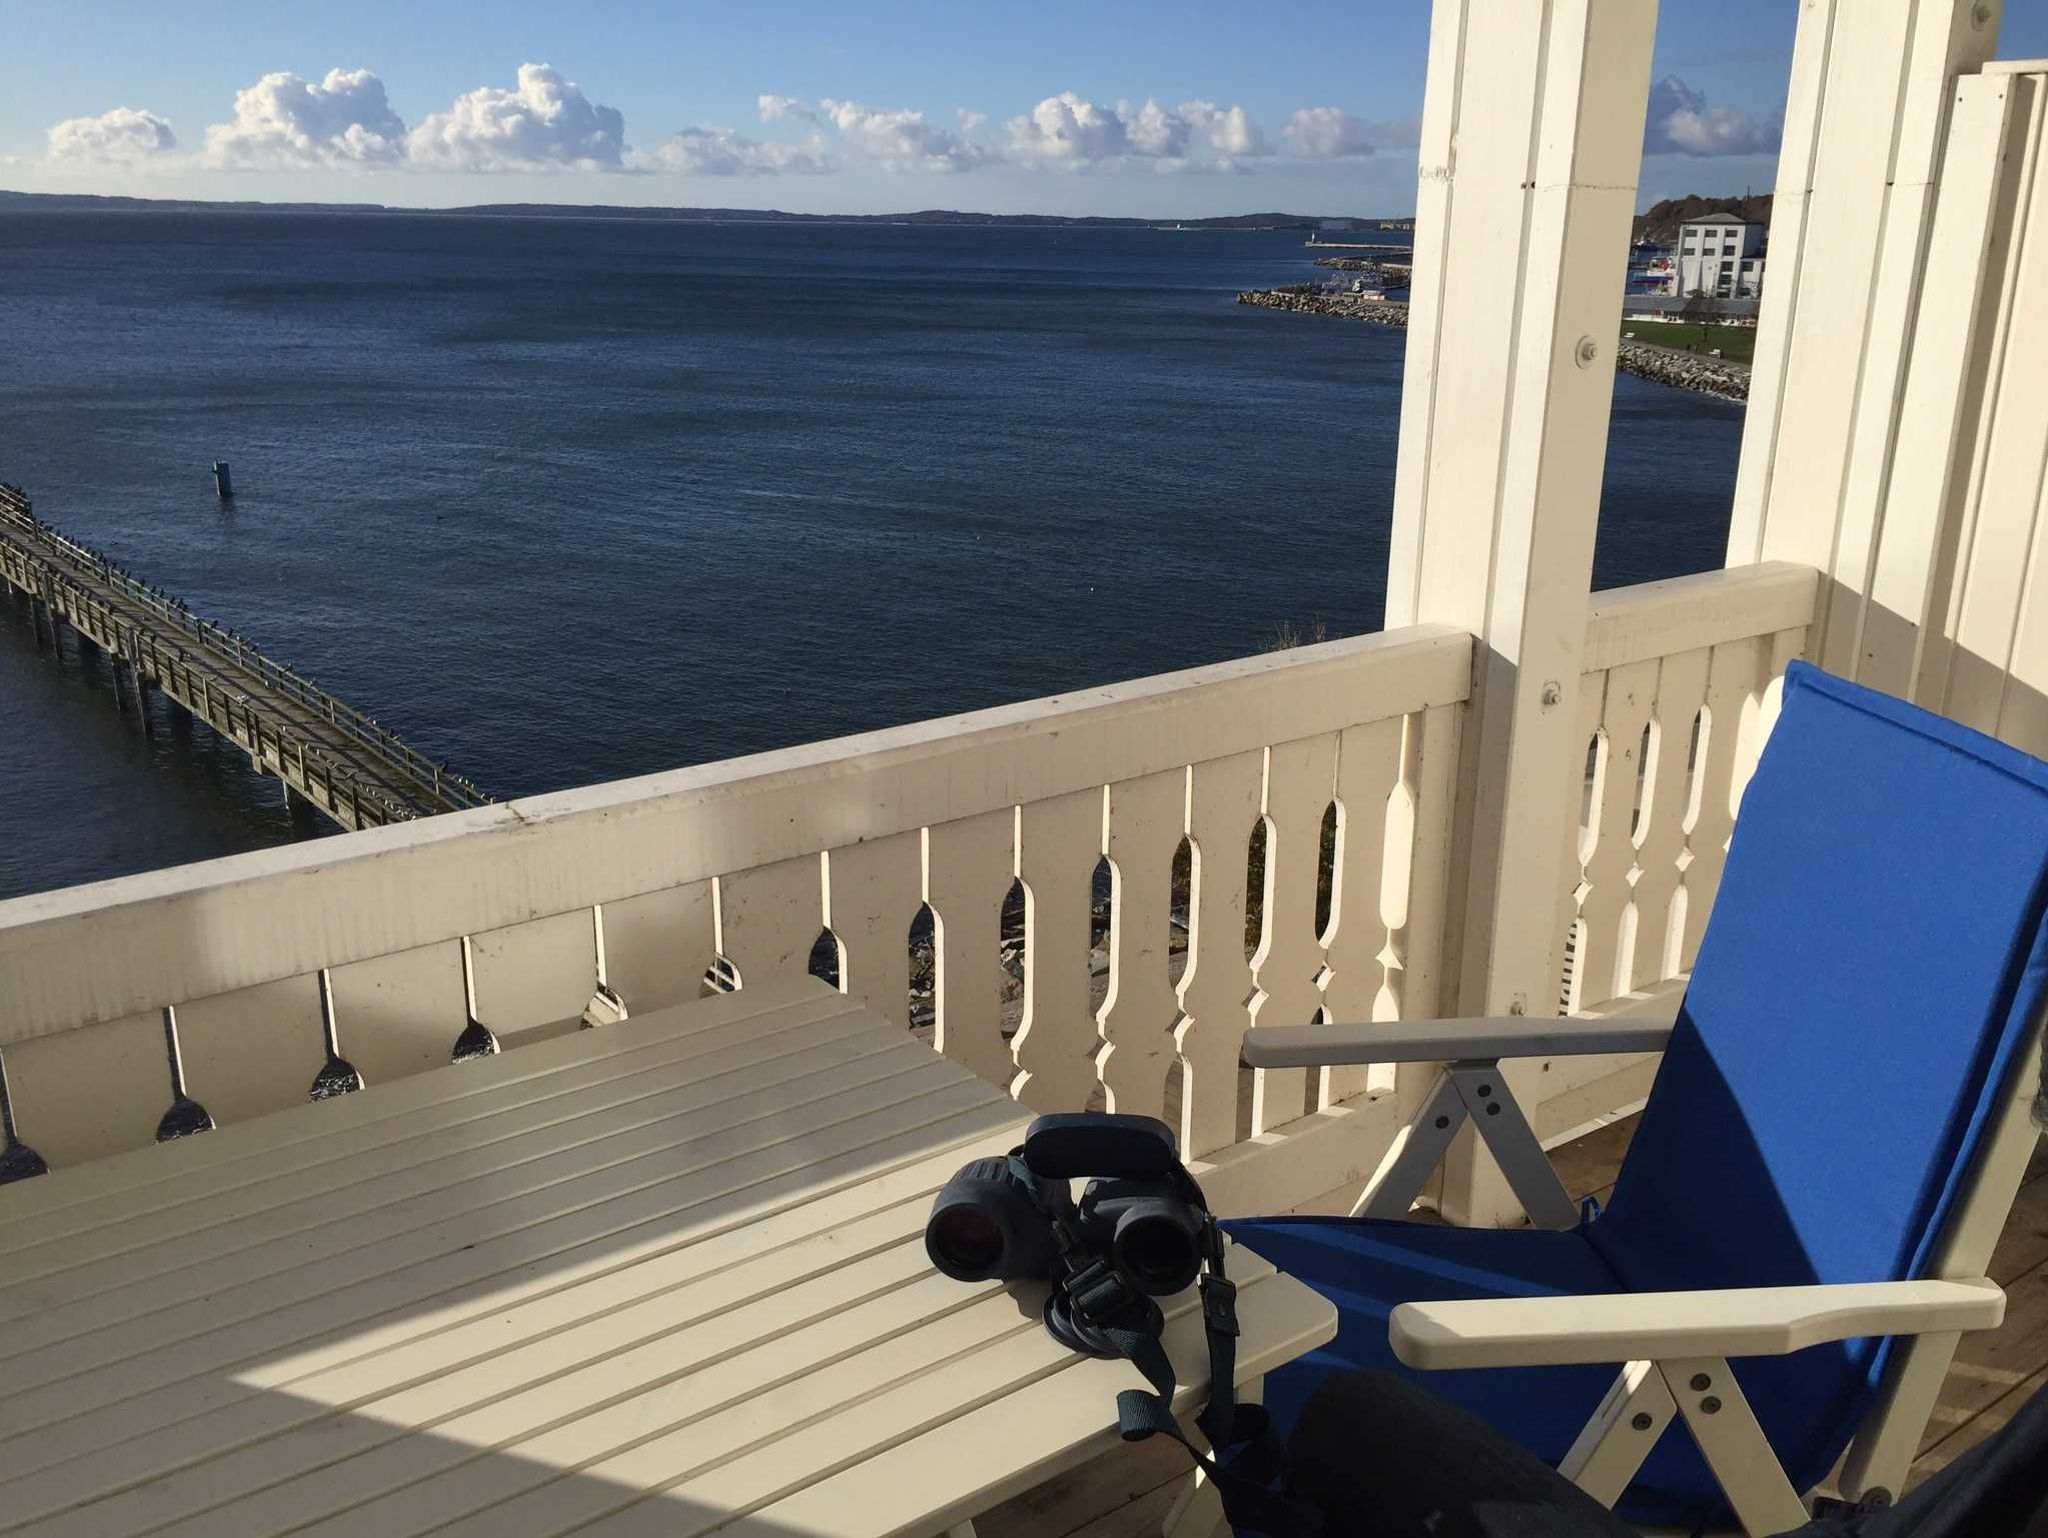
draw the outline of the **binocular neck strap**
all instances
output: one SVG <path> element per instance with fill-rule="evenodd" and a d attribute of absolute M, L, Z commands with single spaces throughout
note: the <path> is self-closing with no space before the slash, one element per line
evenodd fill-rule
<path fill-rule="evenodd" d="M 1205 1224 L 1206 1259 L 1199 1283 L 1210 1370 L 1210 1398 L 1196 1422 L 1211 1446 L 1207 1455 L 1189 1439 L 1172 1411 L 1177 1378 L 1161 1339 L 1157 1309 L 1134 1310 L 1100 1327 L 1099 1334 L 1144 1375 L 1152 1390 L 1125 1389 L 1117 1397 L 1120 1436 L 1128 1442 L 1163 1434 L 1182 1444 L 1215 1485 L 1233 1528 L 1282 1538 L 1317 1538 L 1323 1528 L 1320 1511 L 1283 1490 L 1284 1454 L 1261 1405 L 1237 1405 L 1234 1388 L 1236 1346 L 1235 1285 L 1223 1274 L 1221 1241 L 1211 1218 Z"/>

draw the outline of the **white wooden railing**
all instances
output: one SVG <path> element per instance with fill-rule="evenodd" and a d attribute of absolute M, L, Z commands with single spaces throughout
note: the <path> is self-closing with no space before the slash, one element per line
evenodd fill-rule
<path fill-rule="evenodd" d="M 912 1027 L 913 923 L 929 961 L 929 1022 L 938 1048 L 1040 1109 L 1102 1105 L 1169 1116 L 1190 1153 L 1227 1167 L 1241 1150 L 1344 1143 L 1340 1156 L 1305 1156 L 1293 1183 L 1301 1200 L 1372 1165 L 1372 1137 L 1397 1127 L 1404 1100 L 1392 1070 L 1244 1073 L 1238 1047 L 1251 1024 L 1435 1016 L 1470 636 L 1420 626 L 91 886 L 0 903 L 0 1055 L 15 1140 L 54 1166 L 446 1064 L 457 1049 L 508 1049 L 604 1015 L 607 995 L 634 1012 L 805 970 L 820 955 L 842 986 Z M 1814 598 L 1811 572 L 1767 566 L 1603 595 L 1588 629 L 1589 735 L 1605 734 L 1565 920 L 1576 926 L 1574 988 L 1583 1004 L 1687 962 L 1725 842 L 1766 685 L 1797 647 Z M 1654 755 L 1644 810 L 1631 838 L 1630 776 L 1647 721 Z M 1704 705 L 1700 768 L 1687 771 L 1683 742 Z M 1021 932 L 1005 950 L 1004 908 L 1022 890 Z M 1653 943 L 1675 906 L 1686 918 L 1677 945 Z"/>
<path fill-rule="evenodd" d="M 1236 1142 L 1243 1108 L 1260 1131 L 1363 1087 L 1360 1074 L 1306 1086 L 1300 1073 L 1268 1075 L 1239 1107 L 1238 1043 L 1249 1023 L 1435 1007 L 1428 972 L 1440 947 L 1442 849 L 1449 828 L 1457 710 L 1469 687 L 1469 637 L 1426 628 L 1318 646 L 796 749 L 32 898 L 0 906 L 0 1049 L 17 1138 L 54 1165 L 149 1142 L 174 1102 L 187 1126 L 200 1108 L 218 1124 L 305 1100 L 313 1083 L 379 1082 L 447 1062 L 459 1039 L 510 1046 L 577 1022 L 601 983 L 634 1011 L 697 996 L 708 972 L 739 984 L 804 971 L 824 933 L 844 986 L 909 1024 L 910 931 L 923 905 L 934 915 L 936 1045 L 1036 1107 L 1173 1110 L 1191 1152 Z M 1001 913 L 1014 880 L 1024 890 L 1021 1020 L 1004 1034 Z M 1105 856 L 1112 871 L 1106 998 L 1092 999 L 1096 867 Z M 1331 918 L 1315 927 L 1323 823 L 1339 807 Z M 1174 866 L 1186 842 L 1186 965 L 1172 976 Z M 1263 834 L 1263 890 L 1247 892 L 1247 850 Z"/>

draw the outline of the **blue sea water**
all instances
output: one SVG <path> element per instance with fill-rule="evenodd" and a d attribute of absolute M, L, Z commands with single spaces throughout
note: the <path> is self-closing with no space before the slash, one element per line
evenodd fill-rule
<path fill-rule="evenodd" d="M 1235 306 L 1235 291 L 1316 277 L 1298 233 L 756 225 L 324 214 L 0 214 L 0 478 L 24 485 L 42 516 L 242 632 L 501 796 L 650 771 L 1240 655 L 1264 646 L 1283 622 L 1345 634 L 1380 625 L 1405 332 Z M 38 656 L 23 608 L 0 600 L 0 896 L 74 883 L 292 838 L 278 790 L 200 728 L 141 735 L 91 658 Z M 1595 582 L 1606 587 L 1720 565 L 1741 409 L 1624 376 L 1618 380 Z M 207 467 L 231 460 L 237 497 L 217 504 Z"/>

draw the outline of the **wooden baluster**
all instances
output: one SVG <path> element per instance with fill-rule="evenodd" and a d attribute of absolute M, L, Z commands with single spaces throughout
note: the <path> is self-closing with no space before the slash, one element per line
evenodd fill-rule
<path fill-rule="evenodd" d="M 842 990 L 865 1000 L 877 1013 L 906 1029 L 910 1029 L 908 929 L 923 899 L 923 842 L 921 829 L 831 850 L 825 857 L 825 922 L 842 944 Z"/>
<path fill-rule="evenodd" d="M 1091 1010 L 1091 886 L 1094 867 L 1103 850 L 1104 790 L 1095 787 L 1019 808 L 1017 873 L 1027 890 L 1024 1016 L 1013 1044 L 1020 1070 L 1011 1088 L 1018 1099 L 1036 1111 L 1080 1111 L 1087 1107 L 1095 1087 L 1093 1051 L 1098 1041 Z"/>
<path fill-rule="evenodd" d="M 1585 942 L 1579 926 L 1583 905 L 1590 894 L 1587 866 L 1597 833 L 1595 825 L 1603 788 L 1605 743 L 1599 736 L 1608 678 L 1605 673 L 1583 677 L 1579 691 L 1578 724 L 1560 792 L 1568 805 L 1580 808 L 1579 815 L 1566 818 L 1566 851 L 1562 862 L 1555 948 L 1560 967 L 1558 1011 L 1565 1014 L 1575 1007 L 1585 970 Z M 1548 1010 L 1551 1001 L 1544 999 L 1540 1007 Z"/>
<path fill-rule="evenodd" d="M 1305 1025 L 1313 1022 L 1321 1003 L 1316 984 L 1324 959 L 1314 923 L 1322 822 L 1334 792 L 1338 737 L 1333 733 L 1269 748 L 1262 810 L 1268 826 L 1262 933 L 1251 964 L 1257 989 L 1250 1006 L 1251 1025 Z M 1255 1136 L 1300 1118 L 1308 1110 L 1305 1069 L 1258 1070 L 1254 1073 L 1252 1130 Z"/>
<path fill-rule="evenodd" d="M 694 1000 L 702 994 L 704 977 L 716 951 L 713 883 L 709 879 L 611 901 L 604 905 L 606 980 L 635 1013 Z"/>
<path fill-rule="evenodd" d="M 1172 865 L 1186 823 L 1188 771 L 1177 769 L 1109 786 L 1105 848 L 1114 869 L 1109 993 L 1100 1011 L 1098 1032 L 1103 1043 L 1095 1060 L 1112 1111 L 1164 1117 L 1167 1076 L 1174 1062 L 1173 1035 L 1180 1010 L 1168 972 Z"/>
<path fill-rule="evenodd" d="M 1410 832 L 1405 846 L 1390 841 L 1388 857 L 1390 868 L 1384 917 L 1389 928 L 1387 990 L 1390 1018 L 1406 1021 L 1431 1019 L 1440 1016 L 1445 972 L 1445 934 L 1451 852 L 1458 835 L 1456 789 L 1464 707 L 1438 705 L 1409 720 L 1403 743 L 1402 787 Z M 1395 1071 L 1395 1094 L 1404 1120 L 1411 1117 L 1434 1087 L 1438 1071 L 1435 1064 L 1401 1064 Z M 1405 871 L 1396 872 L 1394 862 L 1405 855 Z"/>
<path fill-rule="evenodd" d="M 1678 971 L 1679 936 L 1673 910 L 1681 875 L 1680 861 L 1686 844 L 1685 823 L 1690 811 L 1690 752 L 1695 722 L 1706 695 L 1710 657 L 1705 648 L 1662 659 L 1658 677 L 1655 710 L 1655 750 L 1645 789 L 1645 804 L 1635 833 L 1637 874 L 1634 879 L 1635 947 L 1627 979 L 1630 988 L 1643 988 Z"/>
<path fill-rule="evenodd" d="M 925 833 L 923 894 L 935 915 L 935 1047 L 984 1079 L 1008 1089 L 1017 1076 L 1017 1060 L 1002 1031 L 1001 907 L 1015 874 L 1017 814 L 1014 807 L 932 826 Z"/>
<path fill-rule="evenodd" d="M 1174 1034 L 1183 1072 L 1180 1125 L 1183 1157 L 1197 1158 L 1238 1142 L 1240 1056 L 1254 981 L 1244 945 L 1247 917 L 1247 849 L 1250 832 L 1260 813 L 1265 754 L 1257 750 L 1194 765 L 1190 772 L 1186 834 L 1194 850 L 1188 965 L 1179 985 L 1182 1019 Z"/>
<path fill-rule="evenodd" d="M 824 919 L 822 865 L 819 855 L 806 855 L 718 878 L 716 902 L 718 951 L 736 968 L 743 987 L 803 975 Z"/>
<path fill-rule="evenodd" d="M 1735 783 L 1745 716 L 1751 711 L 1764 649 L 1758 639 L 1722 643 L 1712 650 L 1705 704 L 1709 714 L 1696 795 L 1698 810 L 1687 832 L 1685 871 L 1686 914 L 1681 953 L 1682 970 L 1693 965 L 1725 863 L 1739 793 Z"/>
<path fill-rule="evenodd" d="M 1632 828 L 1645 729 L 1650 721 L 1659 663 L 1653 659 L 1613 668 L 1607 676 L 1600 728 L 1605 742 L 1590 853 L 1585 866 L 1586 895 L 1580 909 L 1583 944 L 1578 954 L 1577 1009 L 1604 1002 L 1623 990 L 1620 979 L 1632 971 L 1635 936 L 1628 924 L 1636 850 Z"/>
<path fill-rule="evenodd" d="M 1336 783 L 1340 820 L 1325 945 L 1326 965 L 1318 985 L 1330 1020 L 1353 1023 L 1392 1018 L 1393 999 L 1384 995 L 1391 936 L 1386 912 L 1390 800 L 1402 782 L 1405 719 L 1397 718 L 1347 729 L 1340 737 Z M 1366 1091 L 1369 1067 L 1360 1065 L 1320 1070 L 1313 1103 L 1320 1109 Z"/>

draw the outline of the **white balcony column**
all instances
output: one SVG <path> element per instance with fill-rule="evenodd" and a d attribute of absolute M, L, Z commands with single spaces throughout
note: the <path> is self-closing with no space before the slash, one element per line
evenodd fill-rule
<path fill-rule="evenodd" d="M 1955 118 L 1957 77 L 1977 73 L 1996 51 L 2000 0 L 1811 0 L 1802 7 L 1793 54 L 1753 373 L 1727 557 L 1730 567 L 1774 559 L 1810 565 L 1823 574 L 1808 654 L 1829 670 L 1911 697 L 1916 644 L 1924 626 L 1941 629 L 1943 543 L 1955 537 L 1942 480 L 1973 390 L 1967 344 L 1980 308 L 1998 182 L 1990 164 L 2003 126 L 2004 98 Z M 1959 182 L 1944 190 L 1958 162 L 1945 154 L 1953 122 L 1968 119 Z M 1938 210 L 1950 233 L 1937 243 Z"/>
<path fill-rule="evenodd" d="M 1637 0 L 1438 0 L 1434 13 L 1421 137 L 1415 259 L 1389 572 L 1387 626 L 1436 621 L 1469 629 L 1480 641 L 1459 773 L 1458 834 L 1450 853 L 1444 1013 L 1545 1015 L 1556 1011 L 1560 962 L 1552 935 L 1564 853 L 1580 807 L 1563 793 L 1580 740 L 1577 700 L 1613 381 L 1616 317 L 1635 205 L 1656 11 Z M 1519 1211 L 1489 1158 L 1468 1142 L 1446 1163 L 1444 1209 L 1461 1222 L 1509 1222 Z M 1509 1080 L 1539 1076 L 1541 1065 L 1524 1065 Z"/>

